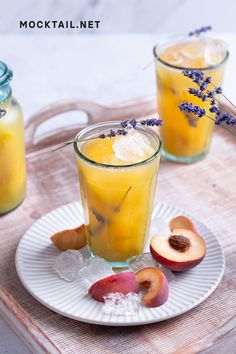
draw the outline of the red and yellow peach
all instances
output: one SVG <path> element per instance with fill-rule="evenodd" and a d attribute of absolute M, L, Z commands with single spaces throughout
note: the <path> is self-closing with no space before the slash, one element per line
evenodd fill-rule
<path fill-rule="evenodd" d="M 206 245 L 204 240 L 201 236 L 194 232 L 189 230 L 183 229 L 174 229 L 171 234 L 168 238 L 155 236 L 151 239 L 150 248 L 151 253 L 153 257 L 157 262 L 173 271 L 185 271 L 190 269 L 194 267 L 200 263 L 203 259 L 205 255 L 206 251 Z"/>

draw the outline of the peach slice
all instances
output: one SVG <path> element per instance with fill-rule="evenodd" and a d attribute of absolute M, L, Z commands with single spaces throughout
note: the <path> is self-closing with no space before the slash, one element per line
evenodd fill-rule
<path fill-rule="evenodd" d="M 162 305 L 166 302 L 168 298 L 169 292 L 168 282 L 165 276 L 159 269 L 151 267 L 147 267 L 140 270 L 136 273 L 136 279 L 138 283 L 146 289 L 147 289 L 147 293 L 143 296 L 142 301 L 145 306 L 150 307 L 158 307 Z"/>
<path fill-rule="evenodd" d="M 83 223 L 82 225 L 74 229 L 63 230 L 63 231 L 58 232 L 51 236 L 51 240 L 56 247 L 62 251 L 67 251 L 65 250 L 73 249 L 77 250 L 83 247 L 87 244 L 85 230 L 85 226 Z"/>
<path fill-rule="evenodd" d="M 181 215 L 182 216 L 178 216 L 172 219 L 169 224 L 169 229 L 170 227 L 171 232 L 175 229 L 185 229 L 190 230 L 194 232 L 196 232 L 196 229 L 193 223 L 190 219 L 185 216 Z"/>
<path fill-rule="evenodd" d="M 136 282 L 136 277 L 134 272 L 125 272 L 123 273 L 115 274 L 102 279 L 96 282 L 90 287 L 88 292 L 91 297 L 98 301 L 103 302 L 104 302 L 104 296 L 108 295 L 110 293 L 117 293 L 115 292 L 121 293 L 125 295 L 131 292 L 133 292 L 137 293 L 139 290 L 139 285 L 137 281 Z"/>
<path fill-rule="evenodd" d="M 184 229 L 175 229 L 172 233 L 168 238 L 155 236 L 151 239 L 150 250 L 154 259 L 161 264 L 166 267 L 174 271 L 185 271 L 190 269 L 194 267 L 200 263 L 203 259 L 205 255 L 206 251 L 206 245 L 204 239 L 199 235 L 192 231 Z"/>

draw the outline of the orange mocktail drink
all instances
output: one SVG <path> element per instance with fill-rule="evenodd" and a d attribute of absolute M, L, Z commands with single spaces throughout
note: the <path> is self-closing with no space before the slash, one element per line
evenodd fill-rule
<path fill-rule="evenodd" d="M 8 212 L 16 208 L 24 199 L 26 190 L 26 170 L 25 157 L 24 134 L 23 117 L 21 109 L 15 98 L 11 94 L 11 90 L 9 83 L 12 77 L 12 71 L 4 63 L 0 62 L 0 215 Z"/>
<path fill-rule="evenodd" d="M 158 170 L 160 158 L 161 142 L 157 134 L 149 128 L 141 127 L 130 132 L 125 136 L 107 137 L 103 139 L 95 138 L 102 133 L 107 133 L 111 129 L 118 129 L 120 124 L 112 121 L 91 126 L 85 129 L 76 136 L 77 141 L 74 145 L 77 157 L 81 193 L 85 219 L 88 244 L 92 255 L 100 256 L 118 267 L 126 266 L 133 257 L 142 254 L 149 231 Z"/>
<path fill-rule="evenodd" d="M 211 76 L 213 84 L 218 86 L 222 83 L 225 67 L 225 63 L 228 56 L 228 53 L 224 42 L 216 39 L 196 38 L 191 37 L 184 40 L 180 39 L 171 40 L 154 48 L 154 53 L 156 65 L 157 90 L 158 102 L 158 112 L 160 117 L 164 123 L 161 129 L 161 136 L 163 143 L 164 156 L 176 162 L 190 163 L 202 159 L 206 154 L 209 148 L 214 124 L 211 120 L 206 118 L 197 120 L 191 113 L 181 112 L 178 107 L 180 103 L 184 101 L 191 102 L 195 105 L 199 105 L 206 110 L 211 106 L 209 101 L 202 102 L 199 98 L 189 94 L 188 91 L 189 87 L 198 88 L 196 84 L 182 74 L 183 69 L 202 70 L 207 76 Z"/>

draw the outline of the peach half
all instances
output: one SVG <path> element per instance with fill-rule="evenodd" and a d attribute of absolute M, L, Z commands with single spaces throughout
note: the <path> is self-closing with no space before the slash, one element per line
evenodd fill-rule
<path fill-rule="evenodd" d="M 56 247 L 62 251 L 65 251 L 71 249 L 77 250 L 85 246 L 87 243 L 85 231 L 85 226 L 83 223 L 82 225 L 74 229 L 69 229 L 58 232 L 51 236 L 51 240 Z"/>
<path fill-rule="evenodd" d="M 175 229 L 185 229 L 190 230 L 194 232 L 196 232 L 196 229 L 192 221 L 188 218 L 185 216 L 181 215 L 172 219 L 169 224 L 169 229 L 170 227 L 171 232 Z"/>
<path fill-rule="evenodd" d="M 175 271 L 185 271 L 190 269 L 198 265 L 203 259 L 205 255 L 206 251 L 206 245 L 204 239 L 199 235 L 192 231 L 184 229 L 175 229 L 172 233 L 168 238 L 155 236 L 151 239 L 150 248 L 151 253 L 154 259 L 159 263 L 169 269 Z"/>
<path fill-rule="evenodd" d="M 126 272 L 122 273 L 116 274 L 103 278 L 96 282 L 90 287 L 88 292 L 91 297 L 98 301 L 103 302 L 104 302 L 104 296 L 105 296 L 111 293 L 115 293 L 117 292 L 125 295 L 131 292 L 133 292 L 137 293 L 139 290 L 139 285 L 136 279 L 135 273 L 133 272 Z"/>
<path fill-rule="evenodd" d="M 146 289 L 146 293 L 142 299 L 143 304 L 148 307 L 158 307 L 162 305 L 166 302 L 168 298 L 169 292 L 168 282 L 165 276 L 159 269 L 151 267 L 147 267 L 140 270 L 136 273 L 136 280 L 142 287 Z"/>

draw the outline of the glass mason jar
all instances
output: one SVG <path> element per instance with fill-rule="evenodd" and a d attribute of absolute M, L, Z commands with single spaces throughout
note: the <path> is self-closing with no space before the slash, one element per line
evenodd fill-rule
<path fill-rule="evenodd" d="M 12 97 L 9 82 L 12 78 L 13 74 L 7 65 L 0 61 L 0 215 L 8 212 L 16 208 L 23 200 L 25 196 L 26 186 L 26 175 L 25 156 L 24 137 L 23 118 L 21 109 L 16 100 Z"/>
<path fill-rule="evenodd" d="M 99 163 L 92 160 L 85 155 L 83 148 L 86 139 L 90 139 L 110 130 L 111 129 L 120 129 L 120 122 L 105 122 L 88 127 L 77 134 L 75 140 L 83 140 L 83 142 L 74 143 L 74 148 L 77 155 L 77 159 L 81 194 L 85 220 L 87 241 L 92 255 L 100 256 L 110 262 L 113 267 L 126 267 L 132 258 L 142 254 L 149 232 L 157 175 L 159 169 L 160 153 L 162 144 L 157 134 L 152 130 L 148 128 L 138 128 L 137 130 L 151 140 L 155 147 L 154 154 L 147 159 L 141 162 L 123 165 L 114 165 Z M 101 149 L 97 149 L 98 153 L 101 154 Z M 102 139 L 96 139 L 98 143 Z"/>
<path fill-rule="evenodd" d="M 154 55 L 156 67 L 156 71 L 158 110 L 158 114 L 163 121 L 163 125 L 160 130 L 160 134 L 163 142 L 163 155 L 168 159 L 176 162 L 185 163 L 191 163 L 202 159 L 207 154 L 211 141 L 214 124 L 211 119 L 204 117 L 197 121 L 191 113 L 181 112 L 178 107 L 181 102 L 187 101 L 206 109 L 210 108 L 210 101 L 202 102 L 199 98 L 189 94 L 187 90 L 191 87 L 198 89 L 197 85 L 188 78 L 183 76 L 182 71 L 186 69 L 197 70 L 201 70 L 208 76 L 212 76 L 212 82 L 217 86 L 221 85 L 224 74 L 225 66 L 228 56 L 228 52 L 225 45 L 222 49 L 222 57 L 217 64 L 205 66 L 204 58 L 198 58 L 198 48 L 194 48 L 195 43 L 202 40 L 190 38 L 185 39 L 181 38 L 170 38 L 158 45 L 154 47 Z M 189 52 L 186 53 L 185 63 L 181 63 L 178 56 L 178 49 L 181 53 L 182 47 L 187 44 Z M 214 39 L 206 39 L 206 45 L 212 46 Z"/>

